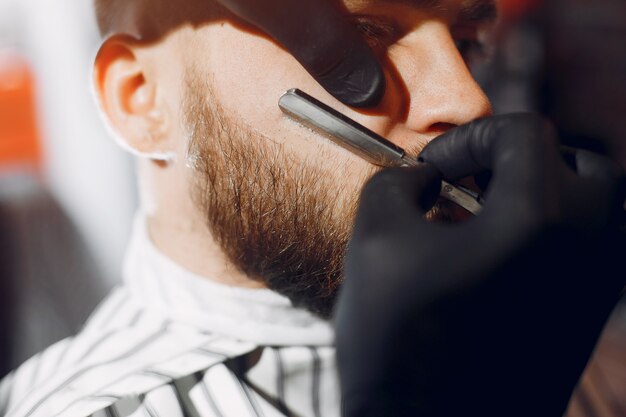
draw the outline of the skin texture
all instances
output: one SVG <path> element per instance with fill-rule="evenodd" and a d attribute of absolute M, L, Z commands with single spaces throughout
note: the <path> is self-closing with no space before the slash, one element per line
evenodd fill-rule
<path fill-rule="evenodd" d="M 222 174 L 230 168 L 216 158 L 209 157 L 218 136 L 214 126 L 209 126 L 202 118 L 217 110 L 227 125 L 222 131 L 240 133 L 239 139 L 251 141 L 247 151 L 265 149 L 248 155 L 252 159 L 281 154 L 281 165 L 293 172 L 308 166 L 325 179 L 314 187 L 302 187 L 301 191 L 309 194 L 305 202 L 323 204 L 330 194 L 333 207 L 328 224 L 314 219 L 321 227 L 339 253 L 352 223 L 352 213 L 358 192 L 373 171 L 370 165 L 297 125 L 282 115 L 277 105 L 279 96 L 289 88 L 297 87 L 327 103 L 404 148 L 418 150 L 435 137 L 453 127 L 490 114 L 490 105 L 471 75 L 455 41 L 476 38 L 477 24 L 458 21 L 462 0 L 450 0 L 433 9 L 420 9 L 401 3 L 357 2 L 340 5 L 347 18 L 357 21 L 357 16 L 369 16 L 364 20 L 382 19 L 383 25 L 357 25 L 379 58 L 385 71 L 387 90 L 379 105 L 367 110 L 355 110 L 344 105 L 327 93 L 292 56 L 269 37 L 221 7 L 200 0 L 187 0 L 176 4 L 163 0 L 152 0 L 148 8 L 144 1 L 137 1 L 126 15 L 117 32 L 104 43 L 95 63 L 95 89 L 106 118 L 125 145 L 139 155 L 139 169 L 143 204 L 148 213 L 148 227 L 152 240 L 163 253 L 191 272 L 226 284 L 247 287 L 266 287 L 267 277 L 254 276 L 257 264 L 245 269 L 224 244 L 224 236 L 217 236 L 210 217 L 219 218 L 207 200 L 216 187 L 207 180 L 207 166 Z M 267 177 L 259 177 L 249 191 L 258 192 Z M 294 180 L 295 175 L 285 175 L 286 181 Z M 320 291 L 314 291 L 306 297 L 314 297 Z M 321 288 L 329 286 L 326 278 Z"/>

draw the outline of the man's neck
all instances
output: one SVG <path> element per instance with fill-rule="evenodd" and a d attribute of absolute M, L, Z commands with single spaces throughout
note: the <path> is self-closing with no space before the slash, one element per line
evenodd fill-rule
<path fill-rule="evenodd" d="M 149 238 L 160 252 L 184 269 L 196 275 L 227 285 L 248 288 L 265 288 L 263 284 L 250 278 L 235 268 L 213 238 L 201 214 L 192 200 L 184 179 L 186 172 L 180 163 L 165 169 L 147 161 L 141 161 L 139 165 L 140 186 L 142 195 L 142 203 L 146 217 L 146 227 Z"/>
<path fill-rule="evenodd" d="M 207 226 L 201 222 L 190 220 L 164 220 L 156 216 L 148 216 L 147 223 L 147 229 L 149 237 L 159 251 L 183 268 L 195 274 L 226 285 L 248 288 L 265 288 L 261 282 L 252 280 L 232 266 L 225 255 L 214 241 L 207 230 Z"/>

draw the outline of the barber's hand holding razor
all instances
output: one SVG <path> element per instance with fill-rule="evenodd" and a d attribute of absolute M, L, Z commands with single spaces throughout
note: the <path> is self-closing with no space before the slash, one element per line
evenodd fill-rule
<path fill-rule="evenodd" d="M 346 417 L 419 416 L 561 416 L 605 322 L 624 285 L 625 241 L 616 224 L 624 202 L 624 176 L 621 169 L 603 156 L 575 149 L 563 154 L 551 125 L 533 114 L 490 117 L 455 129 L 430 143 L 421 155 L 426 164 L 414 169 L 394 169 L 381 172 L 365 187 L 347 257 L 345 282 L 336 315 L 338 356 Z M 422 218 L 438 196 L 442 177 L 451 181 L 483 172 L 492 173 L 483 213 L 463 223 L 452 225 L 430 223 Z"/>
<path fill-rule="evenodd" d="M 234 13 L 263 30 L 286 48 L 320 84 L 337 99 L 348 105 L 356 107 L 375 106 L 383 96 L 385 88 L 385 78 L 381 67 L 371 49 L 330 0 L 220 0 L 220 2 Z"/>

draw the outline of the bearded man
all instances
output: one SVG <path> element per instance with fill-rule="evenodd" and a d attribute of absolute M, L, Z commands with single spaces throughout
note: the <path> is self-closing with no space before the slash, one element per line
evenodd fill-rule
<path fill-rule="evenodd" d="M 98 0 L 96 9 L 104 40 L 94 66 L 94 88 L 106 120 L 122 145 L 137 156 L 141 201 L 124 267 L 125 282 L 98 308 L 79 335 L 56 344 L 21 367 L 4 384 L 7 405 L 12 416 L 59 415 L 197 415 L 234 416 L 257 415 L 339 416 L 341 411 L 339 389 L 336 381 L 332 330 L 328 322 L 342 277 L 342 263 L 360 190 L 375 168 L 286 118 L 276 105 L 281 94 L 294 86 L 309 92 L 399 145 L 415 151 L 450 128 L 490 114 L 490 104 L 470 74 L 466 61 L 483 30 L 496 18 L 492 2 L 450 0 L 435 2 L 346 1 L 335 6 L 339 19 L 348 21 L 382 63 L 386 93 L 371 103 L 334 95 L 351 105 L 371 105 L 367 111 L 358 111 L 333 97 L 328 82 L 319 84 L 288 51 L 273 39 L 220 4 L 203 0 L 159 1 Z M 289 23 L 290 16 L 276 9 L 272 13 Z M 380 93 L 381 87 L 374 85 L 370 97 Z"/>

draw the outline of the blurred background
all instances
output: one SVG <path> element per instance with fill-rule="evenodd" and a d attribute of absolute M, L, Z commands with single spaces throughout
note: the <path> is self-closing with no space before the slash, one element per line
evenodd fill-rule
<path fill-rule="evenodd" d="M 137 199 L 132 161 L 107 134 L 90 93 L 90 67 L 100 42 L 89 0 L 0 0 L 0 315 L 0 377 L 46 346 L 76 332 L 96 303 L 120 280 L 121 262 Z M 626 168 L 626 2 L 622 0 L 501 0 L 501 22 L 491 38 L 484 59 L 477 59 L 472 70 L 491 98 L 496 112 L 537 111 L 552 119 L 567 143 L 610 154 Z M 626 307 L 622 301 L 609 323 L 567 412 L 570 417 L 626 417 Z"/>
<path fill-rule="evenodd" d="M 91 64 L 100 42 L 90 0 L 0 0 L 0 309 L 3 314 L 0 336 L 0 376 L 51 343 L 76 332 L 94 306 L 120 278 L 121 262 L 136 201 L 132 161 L 107 135 L 91 95 L 90 84 Z"/>

